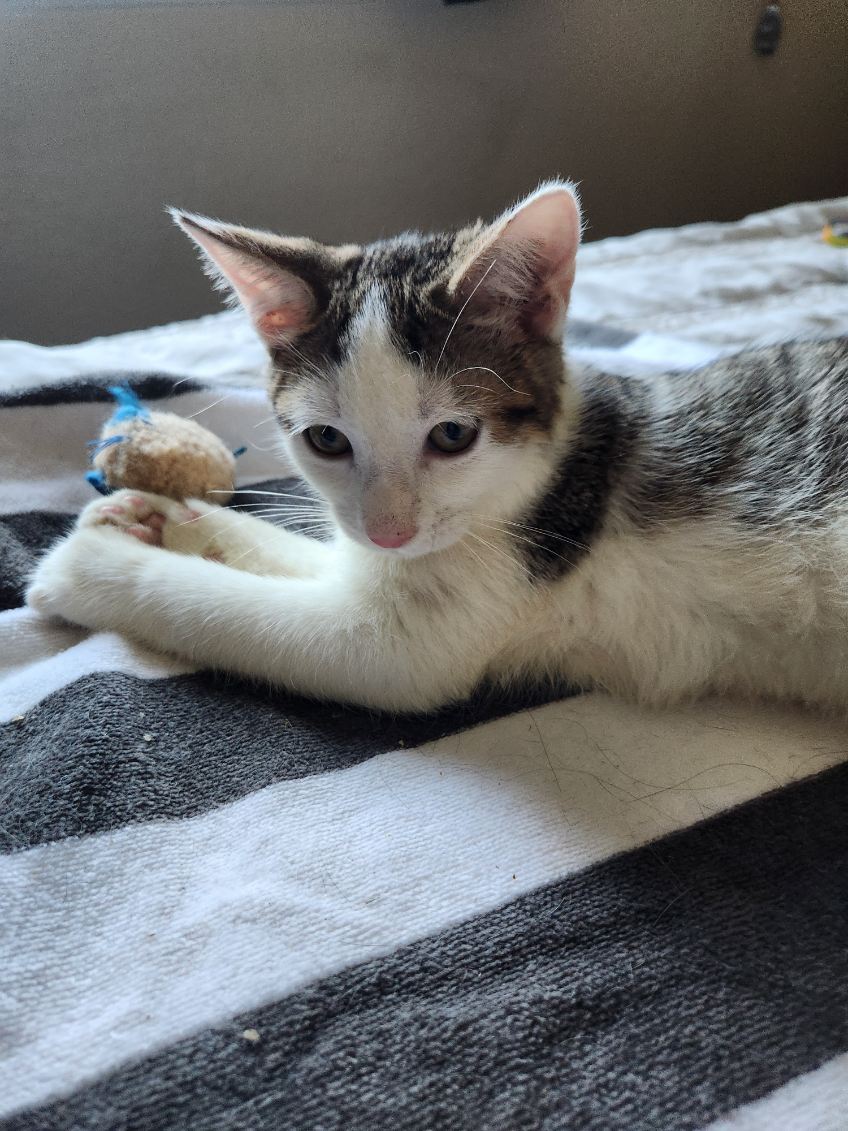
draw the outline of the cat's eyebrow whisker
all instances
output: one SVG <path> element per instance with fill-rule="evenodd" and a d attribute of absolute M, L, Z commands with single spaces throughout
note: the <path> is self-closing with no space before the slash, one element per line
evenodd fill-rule
<path fill-rule="evenodd" d="M 278 418 L 276 414 L 270 416 L 265 418 L 252 426 L 255 429 L 272 421 L 276 422 Z"/>
<path fill-rule="evenodd" d="M 497 259 L 493 259 L 461 307 L 448 332 L 434 368 L 434 373 L 438 372 L 438 368 L 443 356 L 449 340 L 457 325 L 464 311 L 472 299 L 479 288 L 498 261 Z"/>
<path fill-rule="evenodd" d="M 489 367 L 483 366 L 470 366 L 454 372 L 447 379 L 450 380 L 454 377 L 470 371 L 477 370 L 488 372 L 495 376 L 504 386 L 517 395 L 531 396 L 531 394 L 521 390 L 516 389 L 512 386 L 495 371 Z M 468 387 L 483 388 L 479 386 L 458 386 L 461 387 Z"/>
<path fill-rule="evenodd" d="M 285 348 L 293 353 L 304 365 L 311 374 L 322 380 L 326 379 L 327 373 L 322 371 L 318 364 L 312 361 L 292 342 L 287 342 Z"/>
<path fill-rule="evenodd" d="M 485 387 L 473 384 L 457 384 L 455 388 L 462 388 L 477 389 L 482 391 L 492 396 L 492 390 Z"/>

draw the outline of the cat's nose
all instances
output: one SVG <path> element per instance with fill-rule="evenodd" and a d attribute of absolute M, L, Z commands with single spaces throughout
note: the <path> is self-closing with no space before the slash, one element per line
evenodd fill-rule
<path fill-rule="evenodd" d="M 398 548 L 405 545 L 413 539 L 417 533 L 417 528 L 413 526 L 402 528 L 398 527 L 384 528 L 378 527 L 367 529 L 368 538 L 376 545 L 382 548 Z"/>

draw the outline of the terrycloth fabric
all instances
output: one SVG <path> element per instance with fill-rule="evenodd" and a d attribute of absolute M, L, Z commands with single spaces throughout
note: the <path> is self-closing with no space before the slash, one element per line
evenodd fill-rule
<path fill-rule="evenodd" d="M 110 409 L 102 389 L 115 375 L 109 342 L 84 354 L 100 372 L 86 373 L 58 350 L 38 379 L 24 369 L 4 373 L 0 387 L 0 741 L 0 1126 L 11 1129 L 214 1129 L 535 1128 L 600 1131 L 846 1131 L 848 1124 L 848 774 L 844 724 L 786 709 L 707 703 L 672 711 L 646 713 L 599 695 L 473 702 L 429 718 L 399 719 L 309 702 L 203 672 L 110 635 L 43 621 L 20 606 L 25 573 L 92 493 L 82 478 L 85 446 Z M 199 417 L 231 446 L 250 445 L 239 466 L 243 484 L 270 485 L 286 473 L 269 447 L 272 428 L 261 392 L 219 355 L 213 375 L 203 365 L 134 378 L 135 388 L 157 407 Z M 640 330 L 637 297 L 631 326 L 578 311 L 571 334 L 583 355 L 638 372 L 697 363 L 734 344 L 733 334 L 704 341 Z M 734 225 L 632 236 L 632 277 L 662 251 L 669 272 L 697 243 L 706 261 L 738 245 L 749 265 L 759 229 L 779 248 L 769 217 Z M 848 280 L 848 255 L 817 242 L 818 206 L 800 207 L 789 259 L 827 263 Z M 618 243 L 609 271 L 611 306 L 620 301 L 627 240 Z M 809 332 L 818 315 L 798 300 L 799 319 L 785 318 L 785 338 Z M 764 273 L 773 258 L 775 296 L 788 285 L 779 251 L 754 257 Z M 188 359 L 196 326 L 168 330 L 176 355 Z M 214 336 L 233 316 L 200 322 Z M 768 333 L 751 312 L 750 340 Z M 4 356 L 45 358 L 21 345 Z"/>

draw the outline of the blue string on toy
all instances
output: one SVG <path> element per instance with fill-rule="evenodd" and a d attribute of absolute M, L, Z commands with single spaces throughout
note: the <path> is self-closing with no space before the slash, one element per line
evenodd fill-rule
<path fill-rule="evenodd" d="M 89 484 L 97 490 L 102 495 L 107 496 L 112 493 L 112 489 L 107 484 L 104 476 L 102 472 L 98 470 L 91 470 L 85 474 L 85 478 Z"/>
<path fill-rule="evenodd" d="M 107 448 L 125 440 L 124 435 L 117 435 L 108 438 L 88 441 L 86 446 L 91 450 L 90 455 L 92 459 L 99 453 Z"/>
<path fill-rule="evenodd" d="M 118 406 L 111 419 L 117 421 L 139 418 L 146 420 L 150 419 L 149 411 L 143 406 L 136 395 L 128 385 L 115 385 L 108 388 L 109 392 L 117 402 Z"/>

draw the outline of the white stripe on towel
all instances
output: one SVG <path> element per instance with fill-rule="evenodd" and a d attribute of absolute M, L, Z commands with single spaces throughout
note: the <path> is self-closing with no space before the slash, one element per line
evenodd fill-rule
<path fill-rule="evenodd" d="M 113 633 L 88 634 L 85 630 L 57 621 L 48 620 L 28 609 L 14 609 L 0 613 L 0 637 L 3 641 L 3 655 L 0 661 L 0 723 L 8 721 L 25 712 L 51 694 L 90 673 L 119 671 L 142 678 L 158 678 L 196 670 L 190 665 L 154 652 Z"/>
<path fill-rule="evenodd" d="M 0 858 L 0 949 L 4 955 L 0 1031 L 15 1031 L 17 1048 L 0 1068 L 0 1111 L 31 1105 L 66 1092 L 188 1033 L 277 999 L 320 977 L 445 928 L 610 856 L 844 759 L 842 724 L 785 710 L 708 704 L 652 714 L 594 694 L 515 714 L 415 749 L 384 754 L 349 769 L 281 782 L 193 819 L 132 825 L 111 833 L 44 846 Z"/>

